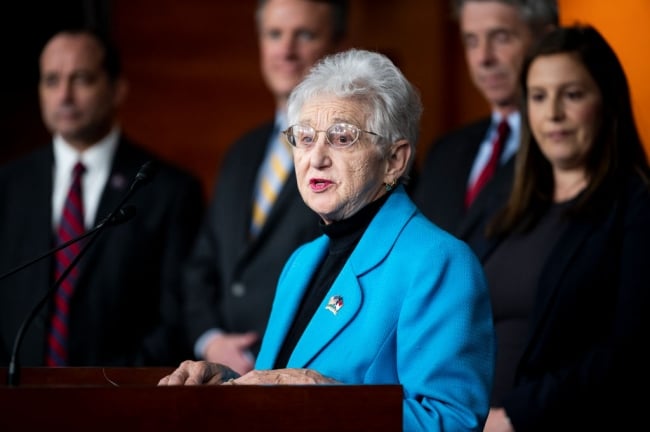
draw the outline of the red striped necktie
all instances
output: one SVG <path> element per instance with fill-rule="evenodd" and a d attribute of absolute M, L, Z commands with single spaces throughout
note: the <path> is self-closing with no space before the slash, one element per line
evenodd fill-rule
<path fill-rule="evenodd" d="M 510 131 L 509 123 L 504 119 L 502 119 L 497 128 L 497 134 L 492 143 L 492 152 L 486 165 L 474 183 L 467 189 L 465 199 L 465 208 L 468 208 L 474 200 L 480 191 L 488 182 L 492 177 L 496 171 L 499 164 L 499 160 L 504 146 Z"/>
<path fill-rule="evenodd" d="M 79 269 L 75 266 L 61 282 L 56 292 L 53 311 L 50 323 L 50 333 L 48 339 L 48 350 L 45 361 L 47 366 L 66 366 L 68 362 L 68 328 L 69 306 L 79 274 Z M 83 234 L 84 230 L 84 212 L 82 196 L 81 178 L 86 168 L 79 162 L 73 167 L 72 182 L 63 209 L 61 220 L 57 232 L 57 246 Z M 55 255 L 54 281 L 58 281 L 61 276 L 81 250 L 83 242 L 76 242 L 59 251 Z"/>

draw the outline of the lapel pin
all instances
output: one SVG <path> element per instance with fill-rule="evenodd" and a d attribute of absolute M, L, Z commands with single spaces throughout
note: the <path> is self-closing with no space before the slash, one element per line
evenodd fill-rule
<path fill-rule="evenodd" d="M 113 174 L 110 180 L 110 184 L 112 188 L 120 190 L 125 188 L 127 184 L 127 181 L 124 175 L 120 173 Z"/>
<path fill-rule="evenodd" d="M 329 299 L 328 303 L 325 308 L 331 312 L 335 315 L 337 315 L 338 311 L 343 307 L 343 297 L 338 295 L 334 295 Z"/>

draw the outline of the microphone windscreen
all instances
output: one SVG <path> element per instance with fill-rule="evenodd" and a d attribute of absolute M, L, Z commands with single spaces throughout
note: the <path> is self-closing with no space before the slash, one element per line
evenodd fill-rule
<path fill-rule="evenodd" d="M 137 183 L 141 183 L 143 184 L 149 182 L 157 172 L 157 168 L 156 164 L 152 161 L 146 161 L 142 166 L 136 175 L 135 180 Z"/>
<path fill-rule="evenodd" d="M 108 223 L 111 226 L 119 225 L 129 221 L 134 218 L 137 212 L 135 205 L 129 205 L 119 209 L 116 214 L 111 217 Z"/>

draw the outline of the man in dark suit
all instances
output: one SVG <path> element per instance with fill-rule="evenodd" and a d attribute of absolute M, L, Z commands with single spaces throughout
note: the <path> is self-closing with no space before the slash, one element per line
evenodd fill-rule
<path fill-rule="evenodd" d="M 72 167 L 79 162 L 86 168 L 81 179 L 81 230 L 95 227 L 123 200 L 141 166 L 150 159 L 159 169 L 126 203 L 136 207 L 136 218 L 102 233 L 81 258 L 74 271 L 78 276 L 67 304 L 67 359 L 63 365 L 90 366 L 172 365 L 188 354 L 181 350 L 180 266 L 193 242 L 203 210 L 201 185 L 196 177 L 158 159 L 129 140 L 118 127 L 117 113 L 126 91 L 116 50 L 103 36 L 88 30 L 70 30 L 57 33 L 48 41 L 41 53 L 39 91 L 43 120 L 53 135 L 53 142 L 48 146 L 0 168 L 0 272 L 4 273 L 38 256 L 56 245 L 59 226 L 65 221 L 66 195 L 72 181 Z M 28 267 L 0 281 L 0 363 L 8 365 L 15 337 L 21 324 L 38 302 L 54 287 L 54 261 L 51 257 Z M 51 322 L 62 307 L 53 301 L 55 293 L 40 311 L 26 331 L 18 359 L 20 365 L 42 365 L 51 347 Z"/>
<path fill-rule="evenodd" d="M 348 6 L 346 1 L 300 0 L 259 0 L 256 14 L 260 51 L 261 68 L 264 79 L 276 102 L 275 120 L 253 130 L 234 143 L 225 158 L 215 183 L 215 190 L 184 279 L 184 289 L 188 298 L 186 322 L 196 358 L 224 364 L 241 373 L 251 370 L 269 316 L 277 281 L 285 262 L 296 247 L 320 234 L 318 218 L 303 202 L 298 192 L 291 157 L 287 157 L 289 173 L 271 204 L 264 223 L 251 231 L 254 204 L 267 159 L 280 138 L 281 131 L 287 128 L 285 107 L 288 96 L 314 63 L 323 56 L 339 49 L 345 36 Z"/>
<path fill-rule="evenodd" d="M 492 115 L 454 131 L 434 142 L 422 166 L 413 194 L 415 200 L 425 215 L 441 227 L 472 245 L 484 236 L 480 229 L 485 220 L 504 204 L 509 192 L 514 168 L 514 156 L 517 151 L 520 131 L 519 100 L 519 81 L 520 69 L 528 49 L 541 35 L 558 24 L 557 7 L 555 0 L 454 0 L 453 7 L 459 23 L 467 63 L 473 83 L 491 106 Z M 482 171 L 489 162 L 499 125 L 503 119 L 510 128 L 499 153 L 495 156 L 496 170 L 471 201 L 466 195 L 481 175 Z"/>

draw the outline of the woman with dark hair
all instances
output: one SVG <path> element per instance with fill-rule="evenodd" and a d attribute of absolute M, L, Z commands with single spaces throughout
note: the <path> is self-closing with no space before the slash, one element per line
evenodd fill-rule
<path fill-rule="evenodd" d="M 523 90 L 522 137 L 517 157 L 513 187 L 505 209 L 487 226 L 489 240 L 480 253 L 490 288 L 498 344 L 494 386 L 485 431 L 592 430 L 613 426 L 618 430 L 641 413 L 632 407 L 643 399 L 633 399 L 627 389 L 631 380 L 648 383 L 648 368 L 641 363 L 643 344 L 650 339 L 648 318 L 650 282 L 650 169 L 635 123 L 625 74 L 615 53 L 598 31 L 589 26 L 573 26 L 555 30 L 542 39 L 525 62 L 521 78 Z"/>

